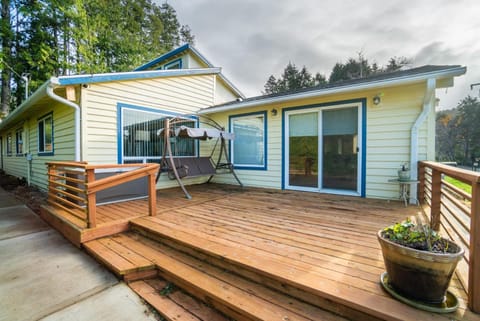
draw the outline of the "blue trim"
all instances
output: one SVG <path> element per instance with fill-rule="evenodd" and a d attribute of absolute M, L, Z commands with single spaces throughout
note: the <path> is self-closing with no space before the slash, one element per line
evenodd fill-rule
<path fill-rule="evenodd" d="M 254 112 L 241 114 L 229 115 L 229 131 L 233 133 L 232 122 L 232 118 L 246 117 L 254 115 L 263 115 L 264 119 L 264 164 L 260 166 L 236 165 L 235 166 L 234 159 L 230 159 L 234 166 L 234 169 L 247 170 L 267 170 L 268 166 L 267 165 L 268 156 L 267 152 L 268 150 L 267 146 L 268 142 L 268 129 L 267 125 L 268 121 L 267 116 L 267 111 L 260 111 L 258 112 Z M 233 147 L 231 141 L 229 141 L 229 151 L 230 156 L 234 156 L 233 151 Z"/>
<path fill-rule="evenodd" d="M 367 150 L 366 141 L 367 125 L 366 110 L 367 110 L 366 106 L 367 98 L 357 98 L 359 99 L 354 99 L 337 101 L 291 107 L 282 109 L 282 165 L 281 188 L 285 190 L 285 183 L 286 179 L 285 174 L 286 169 L 285 152 L 286 139 L 285 130 L 285 113 L 289 111 L 316 108 L 327 107 L 339 105 L 349 104 L 353 103 L 361 105 L 362 117 L 361 121 L 362 127 L 362 148 L 360 152 L 361 154 L 362 165 L 361 172 L 362 170 L 360 181 L 360 196 L 365 198 L 366 192 L 366 148 Z"/>
<path fill-rule="evenodd" d="M 37 130 L 38 134 L 37 147 L 37 156 L 54 156 L 55 154 L 55 145 L 54 140 L 55 134 L 54 136 L 55 131 L 54 122 L 53 111 L 49 112 L 50 113 L 45 114 L 37 119 Z M 41 152 L 39 151 L 40 143 L 40 133 L 38 129 L 38 126 L 39 122 L 49 117 L 51 117 L 52 121 L 51 120 L 52 126 L 52 151 L 47 151 Z"/>
<path fill-rule="evenodd" d="M 161 62 L 166 60 L 185 51 L 190 48 L 190 44 L 186 44 L 184 45 L 164 54 L 145 64 L 133 70 L 136 71 L 141 71 L 149 69 L 151 67 L 161 63 Z"/>
<path fill-rule="evenodd" d="M 361 98 L 363 99 L 360 99 L 362 106 L 362 149 L 363 149 L 361 154 L 362 160 L 361 189 L 361 197 L 366 197 L 366 168 L 367 134 L 367 99 L 365 98 Z"/>
<path fill-rule="evenodd" d="M 71 76 L 63 76 L 56 78 L 60 86 L 95 83 L 121 81 L 167 77 L 182 76 L 195 75 L 216 74 L 220 73 L 220 68 L 204 68 L 202 69 L 182 69 L 160 70 L 155 70 L 132 72 L 110 73 L 85 75 Z M 55 80 L 51 82 L 55 82 Z"/>
<path fill-rule="evenodd" d="M 198 128 L 198 117 L 194 116 L 182 116 L 182 114 L 149 107 L 134 105 L 118 102 L 117 105 L 117 160 L 118 164 L 123 164 L 123 156 L 122 152 L 123 142 L 123 130 L 122 123 L 123 119 L 122 112 L 123 108 L 154 113 L 162 115 L 162 116 L 171 117 L 181 116 L 185 118 L 194 120 L 197 123 L 195 124 Z M 198 155 L 199 151 L 199 143 L 198 141 L 197 146 L 195 153 Z"/>
<path fill-rule="evenodd" d="M 164 65 L 163 69 L 165 70 L 169 70 L 182 69 L 182 64 L 183 66 L 182 59 L 183 58 L 179 58 L 177 59 L 172 61 Z M 167 68 L 174 65 L 178 63 L 179 65 L 179 67 L 177 68 L 171 68 L 173 69 Z"/>

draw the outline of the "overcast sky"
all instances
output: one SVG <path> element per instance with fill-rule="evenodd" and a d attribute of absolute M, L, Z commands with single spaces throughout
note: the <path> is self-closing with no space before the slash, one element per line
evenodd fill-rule
<path fill-rule="evenodd" d="M 167 0 L 175 9 L 180 22 L 190 26 L 196 39 L 195 47 L 216 66 L 221 67 L 224 74 L 247 96 L 260 95 L 266 81 L 270 75 L 279 76 L 289 61 L 301 68 L 304 64 L 312 74 L 319 72 L 327 77 L 336 62 L 344 62 L 350 57 L 356 57 L 361 51 L 370 63 L 387 64 L 389 58 L 394 56 L 412 58 L 414 67 L 429 64 L 462 65 L 467 67 L 467 75 L 455 79 L 455 87 L 437 91 L 437 95 L 440 99 L 440 108 L 454 108 L 465 95 L 479 96 L 480 86 L 471 91 L 470 84 L 480 82 L 480 0 L 424 0 L 420 1 L 406 0 L 248 0 Z"/>

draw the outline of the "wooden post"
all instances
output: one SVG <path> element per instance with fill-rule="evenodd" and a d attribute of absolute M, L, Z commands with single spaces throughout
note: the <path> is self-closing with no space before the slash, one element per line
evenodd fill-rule
<path fill-rule="evenodd" d="M 440 227 L 440 223 L 441 197 L 441 172 L 435 169 L 432 169 L 432 180 L 431 203 L 431 213 L 430 218 L 431 228 L 436 231 L 439 231 Z"/>
<path fill-rule="evenodd" d="M 50 181 L 50 180 L 54 179 L 52 177 L 54 176 L 51 176 L 56 174 L 56 166 L 51 164 L 47 164 L 47 168 L 48 168 L 47 172 L 48 186 L 48 190 L 50 193 L 50 189 L 54 187 Z M 50 199 L 50 196 L 47 197 Z"/>
<path fill-rule="evenodd" d="M 472 189 L 471 212 L 470 240 L 469 259 L 468 306 L 474 313 L 480 313 L 480 182 L 472 182 Z"/>
<path fill-rule="evenodd" d="M 149 215 L 151 216 L 155 216 L 156 214 L 156 173 L 154 172 L 150 172 L 148 178 L 149 199 Z"/>
<path fill-rule="evenodd" d="M 419 184 L 417 194 L 417 199 L 420 205 L 424 203 L 425 201 L 425 164 L 424 164 L 420 162 L 418 164 L 418 176 Z"/>
<path fill-rule="evenodd" d="M 96 193 L 91 193 L 88 189 L 88 183 L 91 183 L 95 181 L 95 174 L 94 169 L 86 169 L 86 182 L 85 187 L 86 185 L 87 207 L 87 227 L 90 228 L 95 228 L 96 226 Z"/>

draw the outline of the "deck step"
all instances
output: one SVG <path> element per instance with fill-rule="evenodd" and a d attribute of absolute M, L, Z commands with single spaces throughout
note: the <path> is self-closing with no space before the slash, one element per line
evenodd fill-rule
<path fill-rule="evenodd" d="M 314 267 L 299 260 L 283 260 L 282 256 L 263 251 L 227 240 L 219 234 L 218 238 L 213 234 L 207 234 L 183 227 L 179 224 L 171 224 L 160 216 L 135 219 L 130 222 L 132 230 L 144 236 L 201 260 L 204 265 L 211 265 L 222 270 L 227 270 L 253 282 L 257 283 L 309 304 L 353 320 L 424 320 L 448 320 L 448 316 L 442 316 L 414 309 L 393 299 L 387 294 L 375 296 L 375 305 L 371 304 L 372 296 L 371 291 L 354 286 L 350 286 L 344 282 L 336 282 L 335 277 L 330 276 L 336 271 L 326 270 L 320 266 Z M 159 267 L 163 267 L 170 262 L 155 261 Z M 379 283 L 375 286 L 381 287 Z"/>
<path fill-rule="evenodd" d="M 188 295 L 184 292 L 176 288 L 172 288 L 172 284 L 159 278 L 145 280 L 132 282 L 128 285 L 141 297 L 160 313 L 164 319 L 168 320 L 185 321 L 230 321 L 230 319 L 202 302 Z"/>
<path fill-rule="evenodd" d="M 124 273 L 131 270 L 131 266 L 116 257 L 121 257 L 130 263 L 137 260 L 141 266 L 141 257 L 155 264 L 160 277 L 171 282 L 188 293 L 231 318 L 238 320 L 329 320 L 334 321 L 347 320 L 332 313 L 283 294 L 214 266 L 140 235 L 133 233 L 123 233 L 115 236 L 103 238 L 86 243 L 92 253 L 98 258 L 105 262 L 115 257 L 118 262 L 117 267 L 117 273 Z M 154 301 L 161 314 L 165 314 L 164 308 L 168 310 L 171 303 L 165 303 L 152 289 L 155 281 L 146 281 L 142 283 L 132 282 L 132 288 L 141 294 L 147 302 Z M 208 318 L 198 318 L 202 320 L 211 320 Z M 157 283 L 157 288 L 161 287 Z"/>

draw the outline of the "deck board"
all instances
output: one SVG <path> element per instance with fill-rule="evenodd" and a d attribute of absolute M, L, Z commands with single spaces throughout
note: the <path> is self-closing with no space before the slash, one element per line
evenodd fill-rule
<path fill-rule="evenodd" d="M 404 207 L 402 202 L 365 199 L 324 194 L 236 187 L 214 184 L 188 186 L 193 199 L 187 200 L 179 188 L 157 191 L 157 217 L 148 217 L 148 200 L 140 200 L 98 206 L 97 211 L 99 226 L 112 224 L 119 219 L 127 219 L 157 230 L 171 238 L 190 244 L 216 254 L 219 260 L 226 258 L 242 258 L 242 264 L 268 268 L 268 273 L 277 274 L 286 281 L 294 281 L 311 290 L 320 292 L 330 298 L 356 302 L 361 312 L 363 304 L 367 309 L 373 308 L 387 315 L 402 311 L 407 319 L 428 315 L 424 312 L 409 308 L 390 297 L 379 285 L 380 274 L 385 270 L 382 255 L 376 236 L 379 229 L 416 214 L 422 209 L 414 206 Z M 459 297 L 461 306 L 455 314 L 439 316 L 440 320 L 454 319 L 480 321 L 480 316 L 466 309 L 466 293 L 455 276 L 449 289 Z"/>

